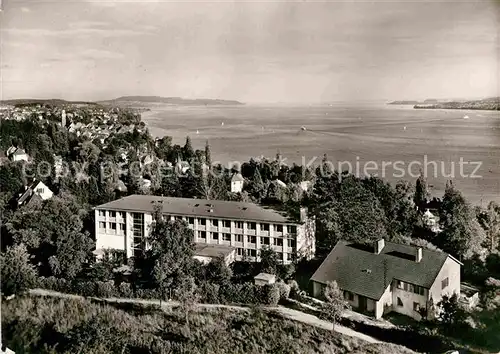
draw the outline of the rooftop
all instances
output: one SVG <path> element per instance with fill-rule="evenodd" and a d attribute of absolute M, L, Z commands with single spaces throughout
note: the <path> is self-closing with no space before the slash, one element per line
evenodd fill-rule
<path fill-rule="evenodd" d="M 276 276 L 272 274 L 266 273 L 260 273 L 254 277 L 254 279 L 267 281 L 267 282 L 275 280 Z"/>
<path fill-rule="evenodd" d="M 418 247 L 394 243 L 386 241 L 379 254 L 374 252 L 374 247 L 367 245 L 360 245 L 340 240 L 311 278 L 311 280 L 322 283 L 335 280 L 341 289 L 349 291 L 376 300 L 380 298 L 391 281 L 395 279 L 427 288 L 431 287 L 444 263 L 449 256 L 445 253 L 423 249 L 421 261 L 417 262 L 415 258 Z"/>
<path fill-rule="evenodd" d="M 230 247 L 222 245 L 212 244 L 199 244 L 199 243 L 195 245 L 195 255 L 197 256 L 215 258 L 221 256 L 225 257 L 235 250 L 235 248 Z"/>
<path fill-rule="evenodd" d="M 263 222 L 286 223 L 298 223 L 282 213 L 273 209 L 263 207 L 253 203 L 216 200 L 164 197 L 148 195 L 131 195 L 102 205 L 96 206 L 95 209 L 102 210 L 110 210 L 152 213 L 154 209 L 155 202 L 159 202 L 162 207 L 162 213 L 170 215 L 174 215 L 225 219 L 244 220 Z"/>

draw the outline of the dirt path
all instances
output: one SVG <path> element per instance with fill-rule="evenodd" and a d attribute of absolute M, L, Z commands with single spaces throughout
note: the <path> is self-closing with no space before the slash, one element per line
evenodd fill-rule
<path fill-rule="evenodd" d="M 310 325 L 329 330 L 333 328 L 336 332 L 361 339 L 371 343 L 382 343 L 374 338 L 340 325 L 334 325 L 330 322 L 322 320 L 315 316 L 296 310 L 281 306 L 262 307 L 263 311 L 274 312 L 286 318 Z M 32 295 L 55 297 L 73 299 L 89 299 L 101 301 L 105 301 L 111 303 L 131 303 L 147 305 L 161 305 L 162 308 L 175 307 L 181 305 L 176 301 L 163 301 L 155 300 L 119 298 L 110 298 L 86 297 L 42 289 L 33 289 L 28 292 Z M 197 304 L 197 308 L 222 308 L 240 311 L 249 311 L 249 307 L 215 304 Z"/>

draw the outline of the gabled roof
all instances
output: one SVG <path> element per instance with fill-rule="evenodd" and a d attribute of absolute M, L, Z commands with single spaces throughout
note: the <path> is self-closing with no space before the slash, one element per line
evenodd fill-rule
<path fill-rule="evenodd" d="M 164 214 L 173 215 L 214 218 L 221 219 L 246 220 L 261 222 L 292 223 L 297 223 L 278 211 L 260 206 L 256 204 L 251 203 L 217 200 L 209 200 L 184 198 L 164 197 L 148 195 L 132 195 L 95 207 L 95 209 L 153 213 L 155 202 L 161 202 Z"/>
<path fill-rule="evenodd" d="M 375 300 L 379 300 L 386 288 L 393 279 L 399 280 L 427 288 L 431 287 L 448 257 L 454 258 L 445 253 L 423 249 L 421 262 L 414 261 L 417 247 L 389 242 L 385 241 L 385 245 L 379 254 L 374 253 L 374 248 L 369 245 L 360 245 L 340 240 L 311 278 L 312 281 L 324 283 L 335 280 L 340 288 Z"/>

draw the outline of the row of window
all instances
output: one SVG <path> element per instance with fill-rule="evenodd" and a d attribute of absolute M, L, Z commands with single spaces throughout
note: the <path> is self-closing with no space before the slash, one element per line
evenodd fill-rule
<path fill-rule="evenodd" d="M 260 237 L 261 245 L 283 246 L 283 238 L 264 237 Z M 208 233 L 210 240 L 218 241 L 220 238 L 224 241 L 231 241 L 231 234 L 225 233 L 220 234 L 220 233 L 215 232 L 213 233 Z M 257 243 L 257 236 L 246 236 L 239 234 L 235 236 L 235 242 L 244 242 L 244 237 L 246 237 L 248 243 L 253 244 Z M 198 239 L 207 239 L 207 232 L 203 231 L 197 231 Z M 294 239 L 287 239 L 287 247 L 295 247 L 296 243 Z"/>
<path fill-rule="evenodd" d="M 425 294 L 425 291 L 423 287 L 419 286 L 413 284 L 400 281 L 397 281 L 397 288 L 403 290 L 410 292 L 412 292 L 416 294 L 423 295 Z"/>
<path fill-rule="evenodd" d="M 118 215 L 120 218 L 125 219 L 125 212 L 108 211 L 109 215 L 110 218 L 114 218 Z M 101 217 L 105 217 L 106 215 L 106 211 L 102 210 L 99 210 L 99 216 Z"/>
<path fill-rule="evenodd" d="M 114 230 L 125 231 L 125 223 L 116 223 L 108 222 L 107 225 L 107 229 Z M 99 222 L 99 228 L 102 229 L 106 229 L 106 222 Z"/>
<path fill-rule="evenodd" d="M 219 227 L 219 220 L 215 219 L 198 218 L 198 225 L 205 226 Z M 120 218 L 125 219 L 125 212 L 108 211 L 109 217 L 114 218 L 118 215 Z M 257 226 L 257 222 L 247 222 L 247 230 L 256 230 Z M 260 223 L 260 231 L 270 231 L 270 224 L 266 223 Z M 297 232 L 297 229 L 295 225 L 287 225 L 287 232 L 293 234 Z M 274 232 L 282 233 L 284 229 L 284 225 L 273 225 Z M 231 227 L 231 220 L 221 220 L 222 227 L 227 228 Z M 234 221 L 234 225 L 236 229 L 243 229 L 243 221 Z M 190 225 L 194 225 L 195 217 L 187 217 L 186 220 Z M 99 216 L 106 217 L 106 210 L 99 210 Z M 180 216 L 173 216 L 174 220 L 181 220 L 184 218 Z M 145 215 L 141 213 L 133 213 L 135 215 Z M 168 218 L 171 217 L 167 215 L 164 217 Z"/>
<path fill-rule="evenodd" d="M 243 248 L 237 248 L 237 255 L 240 256 L 244 256 L 245 254 L 250 257 L 257 257 L 257 250 L 253 249 L 246 250 Z M 288 261 L 292 261 L 293 259 L 293 254 L 291 253 L 285 253 L 286 255 L 286 260 Z M 278 260 L 282 260 L 283 258 L 283 253 L 277 252 L 277 256 Z"/>
<path fill-rule="evenodd" d="M 413 310 L 417 312 L 419 312 L 421 308 L 419 303 L 417 302 L 413 302 Z M 404 307 L 404 304 L 401 298 L 399 297 L 397 297 L 397 306 L 400 307 Z"/>

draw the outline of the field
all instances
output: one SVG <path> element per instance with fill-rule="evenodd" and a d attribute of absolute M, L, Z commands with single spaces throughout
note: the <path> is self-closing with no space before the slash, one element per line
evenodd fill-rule
<path fill-rule="evenodd" d="M 232 161 L 247 161 L 252 157 L 263 156 L 274 157 L 279 150 L 288 163 L 319 163 L 325 153 L 336 167 L 344 160 L 343 168 L 360 175 L 376 174 L 393 182 L 399 179 L 415 180 L 421 168 L 426 173 L 434 196 L 441 197 L 447 179 L 453 179 L 458 188 L 474 203 L 486 205 L 490 200 L 500 201 L 500 119 L 498 112 L 453 110 L 416 110 L 409 107 L 364 104 L 356 106 L 256 106 L 180 107 L 155 105 L 151 111 L 143 114 L 143 119 L 147 124 L 152 134 L 158 136 L 171 135 L 176 143 L 183 144 L 187 134 L 191 137 L 195 148 L 203 148 L 206 140 L 210 142 L 213 158 L 226 165 Z M 463 162 L 462 172 L 460 168 L 461 158 Z"/>

